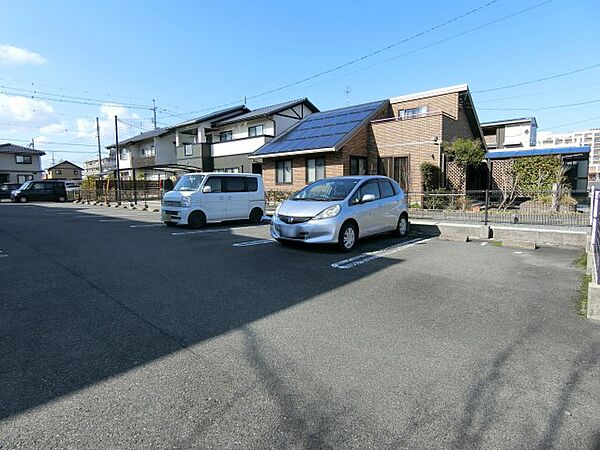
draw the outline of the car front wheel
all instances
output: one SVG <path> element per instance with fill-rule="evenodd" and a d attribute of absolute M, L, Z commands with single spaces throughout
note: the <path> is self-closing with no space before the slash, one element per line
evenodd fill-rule
<path fill-rule="evenodd" d="M 19 202 L 24 203 L 26 203 L 28 201 L 27 197 L 22 196 L 20 197 L 19 198 Z"/>
<path fill-rule="evenodd" d="M 397 226 L 395 230 L 394 229 L 394 234 L 399 237 L 405 237 L 407 234 L 409 229 L 409 225 L 408 216 L 406 213 L 402 213 L 398 220 Z"/>
<path fill-rule="evenodd" d="M 338 241 L 338 246 L 342 251 L 347 252 L 351 252 L 355 248 L 358 238 L 358 231 L 355 225 L 351 223 L 345 223 L 340 230 Z"/>

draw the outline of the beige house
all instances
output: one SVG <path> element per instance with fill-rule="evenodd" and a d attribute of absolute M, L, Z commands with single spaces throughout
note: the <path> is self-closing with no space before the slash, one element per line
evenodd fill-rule
<path fill-rule="evenodd" d="M 30 180 L 38 180 L 42 178 L 43 171 L 41 167 L 41 157 L 45 152 L 27 147 L 6 143 L 0 145 L 0 183 L 23 183 Z"/>
<path fill-rule="evenodd" d="M 82 175 L 83 169 L 80 167 L 68 161 L 63 161 L 46 169 L 46 179 L 65 180 L 82 180 Z"/>

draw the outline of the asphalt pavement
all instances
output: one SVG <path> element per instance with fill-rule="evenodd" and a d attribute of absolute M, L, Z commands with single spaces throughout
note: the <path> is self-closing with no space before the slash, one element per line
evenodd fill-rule
<path fill-rule="evenodd" d="M 389 236 L 362 241 L 353 254 L 342 254 L 330 247 L 284 247 L 270 240 L 267 224 L 226 223 L 195 230 L 162 226 L 156 213 L 68 204 L 0 204 L 0 448 L 589 448 L 600 448 L 600 324 L 577 317 L 575 304 L 581 271 L 572 264 L 579 251 L 548 248 L 518 251 L 489 244 L 444 242 L 429 236 L 413 235 L 401 240 Z"/>

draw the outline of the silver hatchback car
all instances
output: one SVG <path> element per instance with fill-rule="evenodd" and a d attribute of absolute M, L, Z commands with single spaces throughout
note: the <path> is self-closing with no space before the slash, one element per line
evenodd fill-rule
<path fill-rule="evenodd" d="M 383 176 L 348 176 L 322 179 L 307 186 L 293 195 L 276 209 L 271 224 L 271 236 L 280 242 L 299 241 L 309 243 L 335 243 L 345 252 L 353 250 L 359 238 L 391 231 L 401 238 L 407 234 L 409 225 L 407 203 L 404 192 L 396 181 Z"/>

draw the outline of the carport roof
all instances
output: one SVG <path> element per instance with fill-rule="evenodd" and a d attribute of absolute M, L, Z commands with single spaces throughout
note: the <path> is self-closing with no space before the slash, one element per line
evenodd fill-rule
<path fill-rule="evenodd" d="M 590 146 L 564 146 L 562 147 L 529 147 L 510 149 L 502 149 L 490 151 L 485 155 L 485 159 L 506 159 L 522 157 L 540 156 L 559 155 L 567 155 L 584 154 L 590 152 Z"/>

